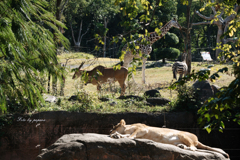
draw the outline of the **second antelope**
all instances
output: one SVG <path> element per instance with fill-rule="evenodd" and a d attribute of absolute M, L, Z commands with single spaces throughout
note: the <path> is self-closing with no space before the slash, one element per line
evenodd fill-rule
<path fill-rule="evenodd" d="M 101 84 L 112 80 L 115 82 L 116 81 L 118 81 L 121 88 L 121 96 L 123 96 L 125 92 L 126 86 L 125 81 L 128 73 L 128 69 L 124 67 L 121 67 L 121 69 L 114 70 L 113 68 L 107 68 L 103 66 L 100 65 L 89 71 L 82 70 L 81 67 L 82 67 L 84 63 L 82 63 L 74 74 L 72 78 L 73 79 L 77 78 L 83 74 L 85 71 L 88 76 L 88 80 L 85 84 L 92 83 L 93 85 L 97 85 L 97 90 L 100 90 L 101 86 Z M 102 73 L 99 73 L 100 72 Z"/>

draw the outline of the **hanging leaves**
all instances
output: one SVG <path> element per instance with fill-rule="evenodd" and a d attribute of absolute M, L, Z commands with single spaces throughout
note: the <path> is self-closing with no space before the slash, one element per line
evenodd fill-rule
<path fill-rule="evenodd" d="M 1 10 L 0 11 L 0 56 L 1 60 L 0 67 L 0 111 L 4 113 L 11 112 L 7 106 L 7 100 L 12 103 L 9 105 L 20 105 L 20 111 L 27 109 L 39 107 L 44 101 L 40 91 L 44 89 L 38 79 L 45 73 L 49 72 L 60 77 L 63 73 L 57 64 L 55 43 L 54 41 L 54 37 L 66 47 L 68 43 L 67 39 L 63 37 L 57 26 L 65 27 L 62 23 L 56 20 L 52 14 L 44 9 L 48 6 L 48 2 L 44 0 L 37 0 L 33 1 L 29 0 L 10 1 L 6 0 L 2 0 L 0 3 Z M 55 31 L 54 36 L 50 29 Z"/>

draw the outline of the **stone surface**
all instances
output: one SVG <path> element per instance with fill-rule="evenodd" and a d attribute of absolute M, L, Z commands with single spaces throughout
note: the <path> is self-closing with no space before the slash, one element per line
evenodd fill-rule
<path fill-rule="evenodd" d="M 210 84 L 207 80 L 203 81 L 196 81 L 193 85 L 194 89 L 198 90 L 197 91 L 198 98 L 201 102 L 205 102 L 209 97 L 213 97 L 214 96 L 214 92 Z"/>
<path fill-rule="evenodd" d="M 213 85 L 211 86 L 213 91 L 214 97 L 216 94 L 216 93 L 220 92 L 220 87 L 216 85 Z"/>
<path fill-rule="evenodd" d="M 173 145 L 166 144 L 154 142 L 150 140 L 142 139 L 134 139 L 134 140 L 127 138 L 115 139 L 111 138 L 107 135 L 96 134 L 90 133 L 84 134 L 68 134 L 61 137 L 56 142 L 46 149 L 43 149 L 41 154 L 37 156 L 36 160 L 98 160 L 120 160 L 124 159 L 133 160 L 139 159 L 137 160 L 160 160 L 201 160 L 205 159 L 208 160 L 227 160 L 224 156 L 218 153 L 209 151 L 205 152 L 191 151 L 182 149 Z"/>
<path fill-rule="evenodd" d="M 153 90 L 149 90 L 144 93 L 145 96 L 150 97 L 160 97 L 161 95 L 159 91 L 155 89 L 151 89 Z"/>
<path fill-rule="evenodd" d="M 40 154 L 42 149 L 48 147 L 65 134 L 80 133 L 91 133 L 108 134 L 112 127 L 118 123 L 121 119 L 125 119 L 127 124 L 139 123 L 143 123 L 150 126 L 162 127 L 164 125 L 168 128 L 177 129 L 190 132 L 196 134 L 201 142 L 207 145 L 214 147 L 221 148 L 229 154 L 232 160 L 239 160 L 239 155 L 240 129 L 238 123 L 225 123 L 226 128 L 222 134 L 218 130 L 214 130 L 209 134 L 204 130 L 198 127 L 196 115 L 186 112 L 158 113 L 124 113 L 110 114 L 88 113 L 60 111 L 52 111 L 50 112 L 43 112 L 29 115 L 16 114 L 8 117 L 8 123 L 0 128 L 0 160 L 33 160 Z"/>
<path fill-rule="evenodd" d="M 52 103 L 57 101 L 57 97 L 50 95 L 45 95 L 43 96 L 46 102 L 48 102 Z"/>
<path fill-rule="evenodd" d="M 168 102 L 172 102 L 170 100 L 166 98 L 156 97 L 151 97 L 153 98 L 148 98 L 146 99 L 148 103 L 152 104 L 153 105 L 164 105 L 170 103 Z"/>
<path fill-rule="evenodd" d="M 136 99 L 138 101 L 142 101 L 143 99 L 143 97 L 132 95 L 129 95 L 125 96 L 121 96 L 117 98 L 120 99 Z"/>

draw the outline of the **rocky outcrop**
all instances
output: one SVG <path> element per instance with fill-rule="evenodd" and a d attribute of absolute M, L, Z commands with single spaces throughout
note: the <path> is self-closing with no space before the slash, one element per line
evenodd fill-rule
<path fill-rule="evenodd" d="M 16 114 L 11 116 L 11 118 L 7 119 L 7 124 L 0 128 L 0 160 L 33 160 L 40 154 L 42 149 L 48 147 L 65 134 L 80 133 L 88 133 L 109 134 L 109 132 L 112 128 L 112 126 L 117 124 L 121 119 L 125 119 L 128 124 L 139 123 L 143 123 L 150 126 L 162 127 L 164 125 L 169 128 L 187 131 L 196 134 L 201 142 L 207 145 L 214 147 L 221 148 L 229 154 L 232 160 L 239 160 L 239 151 L 240 131 L 238 123 L 225 123 L 226 128 L 222 134 L 217 130 L 213 130 L 210 134 L 198 127 L 196 122 L 197 118 L 194 114 L 188 112 L 162 113 L 127 113 L 107 114 L 89 113 L 58 111 L 52 111 L 50 112 L 43 112 L 30 115 L 26 115 Z"/>
<path fill-rule="evenodd" d="M 161 95 L 159 91 L 155 89 L 151 89 L 153 90 L 149 90 L 144 93 L 144 96 L 149 97 L 160 97 Z"/>
<path fill-rule="evenodd" d="M 205 81 L 196 81 L 193 85 L 193 86 L 197 93 L 198 98 L 201 102 L 205 102 L 209 97 L 213 97 L 214 96 L 214 92 L 210 84 L 207 80 L 203 80 Z"/>
<path fill-rule="evenodd" d="M 220 92 L 220 87 L 216 85 L 213 85 L 211 86 L 213 91 L 214 96 L 216 96 L 217 93 Z"/>
<path fill-rule="evenodd" d="M 133 160 L 139 159 L 137 160 L 160 160 L 158 159 L 165 160 L 201 160 L 205 159 L 210 160 L 227 160 L 224 156 L 218 153 L 209 151 L 205 152 L 191 151 L 182 149 L 178 147 L 172 145 L 159 143 L 144 139 L 134 139 L 134 140 L 127 138 L 115 139 L 111 138 L 107 135 L 96 134 L 90 133 L 85 134 L 71 134 L 65 135 L 58 139 L 56 142 L 46 149 L 43 149 L 41 154 L 37 156 L 36 160 L 98 160 L 120 160 L 124 159 Z"/>
<path fill-rule="evenodd" d="M 147 98 L 146 101 L 151 104 L 154 105 L 165 105 L 169 103 L 170 102 L 172 102 L 170 100 L 166 98 L 157 97 L 153 97 L 151 98 Z"/>

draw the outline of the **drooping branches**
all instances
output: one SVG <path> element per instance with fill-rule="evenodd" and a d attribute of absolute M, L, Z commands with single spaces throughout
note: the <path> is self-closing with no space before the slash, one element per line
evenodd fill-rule
<path fill-rule="evenodd" d="M 225 6 L 224 5 L 220 6 L 219 4 L 214 2 L 214 0 L 212 0 L 211 6 L 210 4 L 213 14 L 209 15 L 211 16 L 206 16 L 202 14 L 198 11 L 195 12 L 197 15 L 206 21 L 194 23 L 191 25 L 205 25 L 209 24 L 216 25 L 218 28 L 216 43 L 218 44 L 219 43 L 225 44 L 229 42 L 235 42 L 239 39 L 237 38 L 230 38 L 225 35 L 223 38 L 223 36 L 228 30 L 231 23 L 231 21 L 235 19 L 240 7 L 238 4 L 235 4 L 233 11 L 234 12 L 228 13 L 226 13 L 227 11 Z M 217 49 L 215 54 L 215 58 L 217 58 L 221 50 L 219 49 Z M 224 17 L 223 19 L 223 15 L 226 15 L 225 19 Z"/>

